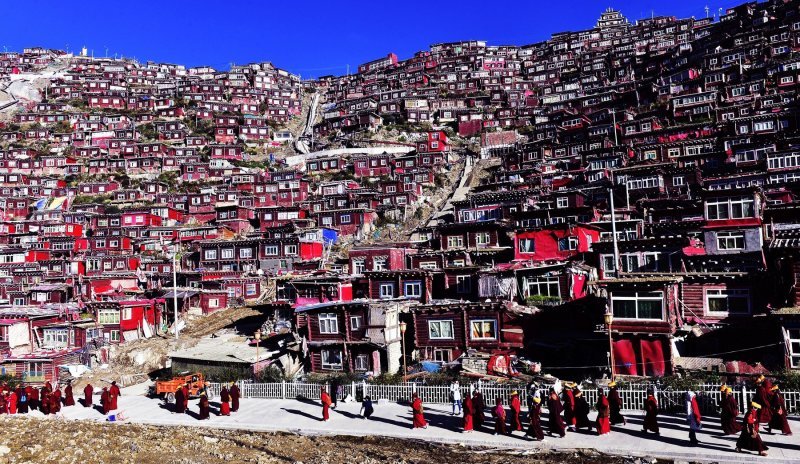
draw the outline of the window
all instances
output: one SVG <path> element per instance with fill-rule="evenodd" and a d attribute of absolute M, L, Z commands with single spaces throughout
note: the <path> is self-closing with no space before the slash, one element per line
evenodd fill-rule
<path fill-rule="evenodd" d="M 577 250 L 578 246 L 578 241 L 577 237 L 567 237 L 559 239 L 558 244 L 559 251 Z"/>
<path fill-rule="evenodd" d="M 750 300 L 749 291 L 746 289 L 706 289 L 706 306 L 708 312 L 714 312 L 738 314 L 749 314 Z"/>
<path fill-rule="evenodd" d="M 535 240 L 531 238 L 523 238 L 518 240 L 518 251 L 521 253 L 535 253 Z"/>
<path fill-rule="evenodd" d="M 725 232 L 717 232 L 717 246 L 718 250 L 743 250 L 745 247 L 744 233 L 736 231 L 729 231 Z"/>
<path fill-rule="evenodd" d="M 340 223 L 343 224 L 347 224 L 351 223 L 351 215 L 349 214 L 342 214 L 340 217 Z"/>
<path fill-rule="evenodd" d="M 239 257 L 243 259 L 247 259 L 252 258 L 252 249 L 250 248 L 241 248 L 239 251 Z"/>
<path fill-rule="evenodd" d="M 422 296 L 422 286 L 421 282 L 404 282 L 404 295 L 407 297 L 414 297 L 418 298 Z"/>
<path fill-rule="evenodd" d="M 395 289 L 394 283 L 381 283 L 379 286 L 379 299 L 389 299 L 394 298 L 394 287 Z"/>
<path fill-rule="evenodd" d="M 353 330 L 359 330 L 362 326 L 362 316 L 358 315 L 359 316 L 350 316 L 350 329 Z"/>
<path fill-rule="evenodd" d="M 387 267 L 388 257 L 384 256 L 373 257 L 373 270 L 376 271 L 383 271 L 387 270 Z"/>
<path fill-rule="evenodd" d="M 120 335 L 120 331 L 118 330 L 111 330 L 109 333 L 109 338 L 110 342 L 120 342 L 121 340 Z"/>
<path fill-rule="evenodd" d="M 212 309 L 214 308 L 218 308 L 219 306 L 219 299 L 217 298 L 212 298 L 208 300 L 208 307 Z"/>
<path fill-rule="evenodd" d="M 456 281 L 457 293 L 467 293 L 471 292 L 471 276 L 467 275 L 460 275 L 456 277 Z"/>
<path fill-rule="evenodd" d="M 452 358 L 452 350 L 448 349 L 433 349 L 433 360 L 438 362 L 449 363 Z"/>
<path fill-rule="evenodd" d="M 65 329 L 47 329 L 43 331 L 44 339 L 43 343 L 45 347 L 67 347 L 69 342 L 69 333 L 68 329 L 64 328 Z"/>
<path fill-rule="evenodd" d="M 297 245 L 285 245 L 284 250 L 285 255 L 288 256 L 296 256 L 297 254 Z"/>
<path fill-rule="evenodd" d="M 205 253 L 205 260 L 216 260 L 217 258 L 217 250 L 216 250 L 210 249 L 212 250 L 206 250 Z"/>
<path fill-rule="evenodd" d="M 341 350 L 333 349 L 321 349 L 321 355 L 322 369 L 327 370 L 342 370 L 342 354 Z"/>
<path fill-rule="evenodd" d="M 358 259 L 353 259 L 352 264 L 353 269 L 352 272 L 355 275 L 362 275 L 365 270 L 365 261 L 362 257 Z"/>
<path fill-rule="evenodd" d="M 569 201 L 568 197 L 558 197 L 557 200 L 557 208 L 567 208 L 569 205 Z"/>
<path fill-rule="evenodd" d="M 497 321 L 488 319 L 484 320 L 474 320 L 470 321 L 470 338 L 473 340 L 491 340 L 497 338 Z"/>
<path fill-rule="evenodd" d="M 357 354 L 354 359 L 354 369 L 357 371 L 369 371 L 369 355 L 365 354 Z"/>
<path fill-rule="evenodd" d="M 434 339 L 454 339 L 453 320 L 440 320 L 438 321 L 428 321 L 429 331 L 429 338 Z"/>
<path fill-rule="evenodd" d="M 463 236 L 459 235 L 457 236 L 448 236 L 447 238 L 447 242 L 448 248 L 449 248 L 463 247 Z"/>
<path fill-rule="evenodd" d="M 124 320 L 131 320 L 132 318 L 132 308 L 130 307 L 124 307 L 126 308 L 122 308 L 122 314 L 121 319 Z"/>
<path fill-rule="evenodd" d="M 120 324 L 120 314 L 118 310 L 112 309 L 107 309 L 98 311 L 98 323 L 103 324 Z"/>
<path fill-rule="evenodd" d="M 539 276 L 535 277 L 525 277 L 525 286 L 526 296 L 532 296 L 537 295 L 555 297 L 560 297 L 560 291 L 559 280 L 557 276 Z"/>
<path fill-rule="evenodd" d="M 234 250 L 231 248 L 221 249 L 221 255 L 222 259 L 233 259 L 234 257 Z"/>
<path fill-rule="evenodd" d="M 424 262 L 420 262 L 418 267 L 420 269 L 433 270 L 438 269 L 438 263 L 435 261 L 426 261 Z"/>
<path fill-rule="evenodd" d="M 325 334 L 338 334 L 338 318 L 336 313 L 320 313 L 318 317 L 320 329 L 320 333 Z"/>
<path fill-rule="evenodd" d="M 800 329 L 788 329 L 787 332 L 791 365 L 792 368 L 800 368 Z"/>
<path fill-rule="evenodd" d="M 478 232 L 475 236 L 476 245 L 479 246 L 484 246 L 489 245 L 490 241 L 490 234 L 487 232 Z"/>
<path fill-rule="evenodd" d="M 613 292 L 611 298 L 614 317 L 625 319 L 640 319 L 663 320 L 663 292 L 659 291 L 647 292 Z"/>
<path fill-rule="evenodd" d="M 707 200 L 706 205 L 707 218 L 710 220 L 727 219 L 734 219 L 750 217 L 755 217 L 754 198 L 743 196 L 744 197 L 721 198 L 716 198 Z"/>
<path fill-rule="evenodd" d="M 681 186 L 685 185 L 685 180 L 684 176 L 675 176 L 672 178 L 672 182 L 673 186 Z"/>
<path fill-rule="evenodd" d="M 774 121 L 764 121 L 762 122 L 756 122 L 754 125 L 754 130 L 757 131 L 762 131 L 773 130 L 774 128 Z"/>

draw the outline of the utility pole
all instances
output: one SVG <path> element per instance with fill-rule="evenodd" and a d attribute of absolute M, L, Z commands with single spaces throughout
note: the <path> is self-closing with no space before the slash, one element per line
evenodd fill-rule
<path fill-rule="evenodd" d="M 179 338 L 178 311 L 177 284 L 177 270 L 178 248 L 178 243 L 176 237 L 175 247 L 173 253 L 173 293 L 174 313 L 174 317 L 175 337 L 177 341 Z"/>

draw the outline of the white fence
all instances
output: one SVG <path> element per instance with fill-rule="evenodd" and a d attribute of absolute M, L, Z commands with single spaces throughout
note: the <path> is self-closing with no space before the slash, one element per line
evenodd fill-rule
<path fill-rule="evenodd" d="M 344 398 L 347 394 L 359 399 L 364 396 L 370 396 L 374 402 L 382 399 L 392 402 L 409 401 L 413 393 L 418 393 L 424 402 L 435 404 L 448 404 L 450 400 L 450 387 L 422 385 L 411 383 L 389 385 L 354 382 L 339 385 L 338 398 Z M 288 399 L 300 399 L 319 400 L 322 386 L 330 389 L 330 385 L 324 384 L 291 382 L 263 383 L 237 382 L 243 398 Z M 502 398 L 504 403 L 508 404 L 512 391 L 518 391 L 523 403 L 526 404 L 527 393 L 523 385 L 475 384 L 461 385 L 462 396 L 470 394 L 473 389 L 479 388 L 487 404 L 494 404 L 494 398 Z M 678 413 L 685 411 L 684 401 L 686 390 L 656 389 L 660 410 Z M 698 401 L 703 414 L 716 414 L 722 396 L 718 385 L 708 384 L 698 388 Z M 642 410 L 649 385 L 637 384 L 618 389 L 626 410 Z M 755 390 L 737 387 L 732 391 L 742 411 L 746 410 L 746 406 L 755 394 Z M 800 413 L 800 391 L 788 391 L 783 393 L 787 409 L 791 413 Z M 596 389 L 583 389 L 584 396 L 591 406 L 597 402 L 598 393 Z M 211 383 L 209 390 L 209 397 L 218 397 L 222 384 Z M 543 387 L 538 390 L 544 400 L 548 394 L 548 387 Z"/>

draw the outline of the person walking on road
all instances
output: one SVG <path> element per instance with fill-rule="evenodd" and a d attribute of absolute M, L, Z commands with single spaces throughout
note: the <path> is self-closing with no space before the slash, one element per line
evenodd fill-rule
<path fill-rule="evenodd" d="M 771 434 L 773 429 L 779 429 L 783 435 L 788 436 L 792 435 L 791 429 L 788 421 L 786 408 L 784 398 L 778 385 L 775 385 L 771 387 L 772 393 L 770 399 L 770 405 L 772 409 L 771 419 L 767 427 L 767 431 Z"/>
<path fill-rule="evenodd" d="M 522 431 L 523 429 L 521 421 L 521 403 L 518 392 L 515 389 L 511 394 L 510 405 L 511 411 L 510 426 L 509 433 L 513 433 L 515 431 Z"/>
<path fill-rule="evenodd" d="M 93 403 L 93 387 L 91 384 L 87 384 L 83 391 L 84 393 L 84 399 L 83 403 L 84 407 L 92 407 Z"/>
<path fill-rule="evenodd" d="M 321 389 L 320 399 L 322 406 L 322 421 L 328 421 L 330 417 L 329 416 L 329 408 L 331 407 L 332 401 L 331 397 L 326 390 L 324 386 Z"/>
<path fill-rule="evenodd" d="M 549 425 L 549 434 L 552 435 L 556 434 L 563 438 L 566 435 L 565 430 L 565 425 L 562 416 L 563 407 L 561 402 L 555 389 L 551 388 L 547 402 L 549 417 L 548 415 Z"/>
<path fill-rule="evenodd" d="M 657 421 L 658 411 L 658 403 L 655 397 L 655 393 L 652 388 L 648 388 L 647 395 L 644 406 L 645 412 L 645 419 L 644 417 L 642 432 L 653 432 L 657 435 L 660 435 L 659 428 Z"/>
<path fill-rule="evenodd" d="M 360 414 L 362 418 L 366 420 L 370 418 L 374 411 L 373 403 L 370 396 L 365 396 L 362 402 L 361 411 L 360 409 Z"/>
<path fill-rule="evenodd" d="M 772 413 L 772 407 L 770 403 L 770 398 L 771 382 L 762 375 L 760 375 L 756 381 L 756 393 L 753 401 L 760 405 L 759 414 L 759 424 L 770 424 Z"/>
<path fill-rule="evenodd" d="M 71 381 L 68 381 L 66 386 L 64 390 L 64 406 L 74 406 L 75 402 L 73 394 L 73 390 Z"/>
<path fill-rule="evenodd" d="M 428 424 L 425 419 L 424 416 L 423 404 L 417 393 L 414 393 L 412 397 L 413 428 L 421 428 L 428 429 Z"/>
<path fill-rule="evenodd" d="M 463 408 L 463 428 L 465 433 L 473 431 L 473 420 L 475 412 L 474 411 L 474 405 L 473 400 L 471 395 L 467 394 L 464 399 Z"/>
<path fill-rule="evenodd" d="M 575 402 L 573 389 L 576 385 L 570 382 L 566 382 L 562 391 L 563 406 L 564 414 L 564 421 L 568 430 L 571 431 L 575 431 L 576 420 L 575 415 Z"/>
<path fill-rule="evenodd" d="M 589 416 L 591 409 L 590 405 L 586 400 L 581 389 L 577 387 L 574 391 L 575 411 L 575 428 L 578 429 L 587 428 L 590 432 L 592 429 L 592 425 Z"/>
<path fill-rule="evenodd" d="M 736 444 L 736 452 L 740 452 L 743 450 L 754 451 L 758 453 L 762 456 L 767 456 L 768 447 L 763 442 L 759 433 L 759 420 L 761 405 L 753 401 L 749 410 L 743 418 L 741 434 Z"/>
<path fill-rule="evenodd" d="M 199 406 L 199 420 L 208 420 L 210 417 L 210 407 L 208 397 L 205 391 L 201 391 L 200 395 L 200 399 L 198 404 Z"/>
<path fill-rule="evenodd" d="M 502 398 L 497 397 L 496 400 L 496 404 L 492 410 L 492 414 L 495 419 L 495 424 L 494 435 L 507 435 L 505 422 L 506 420 L 506 412 L 504 408 Z"/>
<path fill-rule="evenodd" d="M 529 428 L 527 434 L 535 440 L 540 441 L 544 441 L 544 434 L 541 425 L 541 398 L 538 396 L 534 396 L 531 402 L 532 406 L 529 410 Z"/>
<path fill-rule="evenodd" d="M 219 415 L 230 416 L 230 396 L 227 388 L 224 384 L 220 392 L 220 406 Z"/>
<path fill-rule="evenodd" d="M 724 434 L 727 435 L 738 434 L 741 430 L 742 426 L 738 419 L 739 410 L 738 407 L 738 403 L 732 393 L 732 389 L 724 385 L 720 388 L 723 390 L 723 396 L 721 406 L 721 427 Z"/>
<path fill-rule="evenodd" d="M 103 387 L 100 399 L 101 408 L 103 415 L 107 415 L 110 411 L 110 402 L 108 389 L 107 387 Z"/>
<path fill-rule="evenodd" d="M 596 405 L 597 413 L 596 424 L 598 435 L 604 435 L 610 433 L 611 429 L 610 424 L 610 407 L 608 399 L 603 388 L 598 388 L 598 399 Z"/>
<path fill-rule="evenodd" d="M 232 383 L 229 392 L 231 399 L 231 412 L 237 412 L 239 408 L 239 402 L 241 395 L 240 390 L 236 384 L 237 383 Z"/>
<path fill-rule="evenodd" d="M 477 388 L 473 393 L 473 404 L 474 412 L 473 416 L 474 420 L 474 428 L 480 431 L 485 421 L 485 413 L 484 415 L 485 404 L 481 393 Z"/>
<path fill-rule="evenodd" d="M 175 400 L 174 406 L 173 413 L 181 414 L 185 413 L 185 405 L 183 389 L 184 388 L 178 387 L 175 392 L 174 396 Z"/>
<path fill-rule="evenodd" d="M 617 382 L 613 381 L 609 383 L 609 393 L 608 398 L 610 409 L 610 421 L 611 425 L 616 425 L 621 424 L 626 425 L 626 419 L 621 413 L 623 406 L 623 402 L 618 390 Z"/>
<path fill-rule="evenodd" d="M 699 405 L 697 401 L 696 394 L 693 390 L 686 393 L 685 407 L 686 406 L 687 421 L 689 425 L 689 440 L 691 445 L 696 445 L 700 443 L 695 434 L 702 429 L 702 417 L 700 413 Z"/>
<path fill-rule="evenodd" d="M 462 411 L 462 396 L 459 383 L 456 379 L 450 385 L 450 397 L 452 408 L 451 416 L 455 416 L 456 414 L 461 415 Z M 456 408 L 459 410 L 456 412 Z"/>

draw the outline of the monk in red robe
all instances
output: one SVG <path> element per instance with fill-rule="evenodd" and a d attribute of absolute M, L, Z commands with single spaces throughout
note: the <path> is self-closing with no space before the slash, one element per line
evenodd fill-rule
<path fill-rule="evenodd" d="M 602 388 L 598 390 L 598 399 L 596 405 L 597 413 L 596 426 L 598 431 L 598 435 L 603 435 L 608 433 L 611 431 L 610 422 L 610 405 L 603 389 Z"/>
<path fill-rule="evenodd" d="M 17 398 L 18 412 L 21 414 L 27 414 L 29 406 L 28 400 L 28 396 L 25 388 L 21 383 L 16 390 Z"/>
<path fill-rule="evenodd" d="M 521 402 L 519 396 L 519 394 L 516 390 L 511 393 L 510 407 L 511 409 L 511 414 L 510 431 L 522 431 L 523 429 L 521 422 Z"/>
<path fill-rule="evenodd" d="M 616 381 L 609 382 L 609 391 L 608 400 L 610 408 L 610 421 L 613 426 L 621 423 L 625 426 L 626 420 L 621 413 L 623 407 L 622 403 L 622 399 L 618 391 Z"/>
<path fill-rule="evenodd" d="M 575 429 L 587 428 L 590 432 L 592 428 L 592 423 L 589 418 L 589 413 L 591 412 L 591 408 L 580 389 L 576 388 L 574 391 L 575 411 Z"/>
<path fill-rule="evenodd" d="M 182 387 L 183 394 L 184 410 L 185 411 L 189 412 L 188 411 L 189 409 L 188 404 L 190 395 L 188 383 Z"/>
<path fill-rule="evenodd" d="M 772 393 L 770 399 L 770 403 L 772 410 L 772 416 L 767 428 L 768 433 L 772 433 L 772 429 L 779 429 L 783 435 L 789 436 L 792 435 L 791 429 L 787 417 L 787 412 L 784 399 L 777 384 L 771 387 Z"/>
<path fill-rule="evenodd" d="M 739 412 L 738 403 L 732 393 L 732 388 L 723 385 L 723 397 L 721 405 L 721 427 L 725 435 L 738 434 L 741 430 L 741 423 L 737 420 Z"/>
<path fill-rule="evenodd" d="M 56 413 L 60 412 L 62 404 L 62 393 L 59 387 L 57 386 L 51 394 L 51 412 L 55 414 Z"/>
<path fill-rule="evenodd" d="M 210 418 L 210 407 L 208 398 L 205 391 L 200 392 L 199 411 L 199 420 L 206 420 Z"/>
<path fill-rule="evenodd" d="M 11 390 L 11 391 L 8 395 L 7 406 L 9 415 L 10 414 L 17 414 L 17 403 L 18 399 L 17 395 L 15 391 Z"/>
<path fill-rule="evenodd" d="M 29 385 L 26 388 L 26 393 L 28 397 L 29 405 L 32 412 L 40 407 L 39 401 L 40 402 L 39 390 Z"/>
<path fill-rule="evenodd" d="M 660 435 L 659 428 L 657 421 L 658 409 L 658 403 L 654 395 L 654 389 L 648 389 L 644 407 L 645 411 L 645 415 L 642 432 L 646 432 L 650 431 L 655 433 L 656 435 Z"/>
<path fill-rule="evenodd" d="M 535 440 L 541 441 L 544 440 L 544 434 L 541 425 L 541 397 L 535 396 L 532 401 L 531 408 L 529 412 L 529 428 L 527 434 Z"/>
<path fill-rule="evenodd" d="M 239 407 L 239 402 L 241 395 L 240 391 L 238 387 L 235 383 L 232 383 L 229 392 L 231 399 L 231 411 L 234 412 L 238 411 Z"/>
<path fill-rule="evenodd" d="M 759 409 L 763 407 L 756 402 L 752 402 L 750 410 L 745 415 L 743 419 L 743 425 L 741 434 L 736 444 L 736 451 L 740 453 L 743 449 L 756 452 L 763 456 L 767 456 L 768 447 L 764 445 L 759 432 Z"/>
<path fill-rule="evenodd" d="M 64 395 L 64 406 L 74 406 L 75 402 L 73 394 L 73 389 L 71 383 L 72 382 L 68 382 L 66 388 L 65 386 Z"/>
<path fill-rule="evenodd" d="M 769 424 L 771 420 L 772 412 L 769 396 L 770 396 L 771 382 L 762 375 L 760 375 L 756 381 L 757 386 L 754 401 L 761 406 L 758 411 L 759 415 L 758 419 L 760 424 Z"/>
<path fill-rule="evenodd" d="M 547 401 L 549 425 L 549 434 L 552 435 L 556 434 L 563 438 L 565 435 L 565 430 L 566 428 L 563 419 L 561 415 L 563 411 L 563 406 L 555 390 L 551 388 L 550 390 L 550 394 Z"/>
<path fill-rule="evenodd" d="M 467 394 L 464 399 L 463 406 L 463 422 L 464 432 L 473 432 L 473 424 L 474 406 L 473 401 L 471 395 Z"/>
<path fill-rule="evenodd" d="M 84 389 L 84 399 L 83 403 L 84 407 L 91 407 L 93 404 L 93 397 L 92 399 L 93 392 L 93 388 L 91 384 L 87 384 L 85 388 Z"/>
<path fill-rule="evenodd" d="M 322 407 L 322 421 L 329 421 L 329 410 L 332 403 L 332 399 L 324 387 L 321 390 L 320 399 Z"/>
<path fill-rule="evenodd" d="M 424 416 L 423 404 L 417 393 L 414 393 L 412 397 L 412 406 L 411 404 L 413 415 L 413 428 L 427 428 L 428 426 Z"/>
<path fill-rule="evenodd" d="M 223 386 L 220 392 L 220 415 L 230 416 L 230 396 L 227 387 Z"/>
<path fill-rule="evenodd" d="M 567 427 L 570 431 L 574 431 L 576 423 L 574 394 L 573 390 L 574 384 L 567 382 L 569 383 L 565 383 L 565 387 L 562 392 L 564 421 Z"/>
<path fill-rule="evenodd" d="M 112 381 L 111 387 L 109 389 L 110 406 L 112 410 L 118 409 L 117 401 L 119 396 L 121 396 L 121 392 L 115 381 Z"/>
<path fill-rule="evenodd" d="M 183 389 L 179 387 L 175 392 L 175 396 L 174 413 L 178 413 L 181 414 L 185 413 L 185 406 L 183 393 Z"/>
<path fill-rule="evenodd" d="M 100 399 L 100 403 L 103 415 L 107 415 L 110 411 L 110 401 L 108 389 L 107 387 L 103 387 Z"/>
<path fill-rule="evenodd" d="M 41 388 L 39 393 L 40 403 L 40 409 L 43 414 L 47 415 L 51 413 L 50 392 L 46 386 Z"/>
<path fill-rule="evenodd" d="M 479 390 L 476 389 L 473 393 L 473 405 L 474 409 L 473 420 L 473 424 L 475 429 L 480 430 L 482 426 L 485 421 L 485 413 L 484 415 L 485 404 L 482 395 Z"/>
<path fill-rule="evenodd" d="M 496 398 L 496 404 L 492 410 L 492 414 L 495 419 L 495 428 L 494 435 L 507 435 L 505 420 L 506 422 L 506 412 L 502 402 L 502 398 Z"/>

